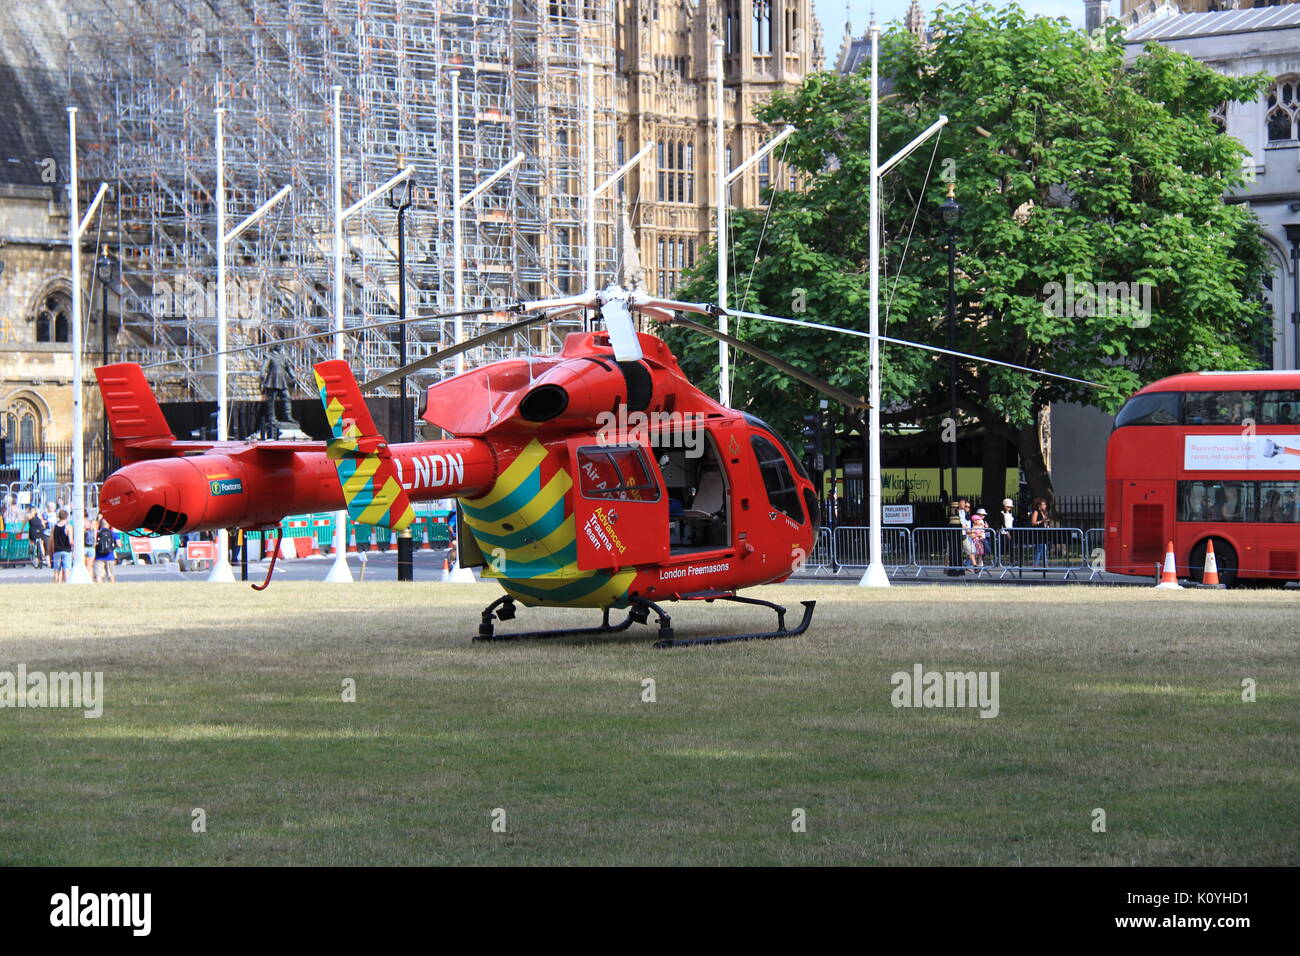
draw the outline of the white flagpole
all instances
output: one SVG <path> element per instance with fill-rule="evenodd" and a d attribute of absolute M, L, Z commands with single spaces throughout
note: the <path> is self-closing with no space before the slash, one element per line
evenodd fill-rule
<path fill-rule="evenodd" d="M 718 317 L 718 327 L 720 332 L 727 334 L 729 326 L 726 310 L 728 306 L 727 236 L 726 223 L 727 198 L 726 193 L 728 171 L 725 167 L 724 78 L 724 45 L 722 39 L 716 39 L 714 43 L 715 59 L 715 116 L 716 222 L 717 278 L 718 306 L 722 311 Z M 730 386 L 729 351 L 726 343 L 719 341 L 719 404 L 730 406 Z"/>
<path fill-rule="evenodd" d="M 334 308 L 334 353 L 336 361 L 344 359 L 344 302 L 342 172 L 341 145 L 341 86 L 335 85 L 332 89 L 333 141 L 333 207 L 334 213 L 333 238 Z M 347 533 L 348 511 L 342 510 L 335 513 L 334 559 L 324 580 L 328 583 L 352 583 L 353 578 L 347 563 Z"/>
<path fill-rule="evenodd" d="M 862 587 L 890 587 L 890 582 L 882 561 L 881 453 L 880 410 L 879 272 L 880 234 L 878 139 L 878 63 L 879 27 L 874 21 L 870 24 L 871 64 L 870 157 L 869 224 L 870 288 L 869 329 L 870 333 L 869 444 L 868 502 L 870 562 L 860 581 Z"/>
<path fill-rule="evenodd" d="M 83 229 L 79 213 L 79 190 L 76 124 L 77 107 L 68 107 L 70 175 L 69 190 L 69 228 L 72 280 L 72 376 L 73 410 L 72 432 L 73 448 L 73 493 L 71 502 L 73 561 L 66 579 L 70 583 L 90 583 L 91 578 L 84 561 L 85 507 L 82 356 L 82 299 L 80 243 Z"/>

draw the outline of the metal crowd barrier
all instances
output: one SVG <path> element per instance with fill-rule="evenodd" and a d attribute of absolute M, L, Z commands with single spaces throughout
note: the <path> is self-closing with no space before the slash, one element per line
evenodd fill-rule
<path fill-rule="evenodd" d="M 888 572 L 895 575 L 910 571 L 914 577 L 928 576 L 932 572 L 962 570 L 977 577 L 997 575 L 999 579 L 1013 575 L 1060 573 L 1065 580 L 1075 580 L 1084 570 L 1089 572 L 1088 580 L 1096 580 L 1104 571 L 1103 529 L 1017 527 L 1006 531 L 995 527 L 972 529 L 948 526 L 925 528 L 882 527 L 883 562 Z M 831 573 L 867 568 L 870 560 L 869 528 L 860 526 L 843 526 L 833 529 L 819 527 L 814 548 L 803 570 L 816 575 L 830 569 Z"/>
<path fill-rule="evenodd" d="M 842 526 L 834 529 L 832 540 L 833 551 L 832 556 L 835 567 L 864 569 L 871 563 L 869 528 L 857 526 Z M 908 529 L 899 527 L 882 527 L 882 563 L 896 575 L 913 563 L 912 542 Z"/>
<path fill-rule="evenodd" d="M 824 527 L 818 527 L 813 548 L 802 569 L 813 574 L 829 573 L 834 575 L 837 571 L 834 561 L 834 547 L 831 529 Z"/>
<path fill-rule="evenodd" d="M 1080 529 L 1027 527 L 1010 529 L 1008 540 L 999 542 L 998 561 L 1002 577 L 1012 574 L 1023 576 L 1024 572 L 1041 572 L 1045 578 L 1048 571 L 1062 571 L 1066 580 L 1072 579 L 1081 571 L 1088 567 L 1088 556 L 1085 545 L 1085 533 Z"/>

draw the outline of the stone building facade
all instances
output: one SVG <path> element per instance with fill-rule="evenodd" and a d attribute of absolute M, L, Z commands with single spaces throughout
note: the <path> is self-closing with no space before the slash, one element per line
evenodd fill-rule
<path fill-rule="evenodd" d="M 0 122 L 0 432 L 9 461 L 0 464 L 0 483 L 16 480 L 69 480 L 67 448 L 72 439 L 71 270 L 68 236 L 66 107 L 68 102 L 61 4 L 56 0 L 33 0 L 8 12 L 0 32 L 0 91 L 6 107 Z M 101 339 L 101 296 L 91 294 L 96 241 L 104 236 L 93 229 L 82 255 L 85 268 L 82 299 L 83 331 L 92 352 Z M 97 456 L 99 448 L 97 394 L 87 390 L 87 448 Z M 88 362 L 86 382 L 94 379 Z"/>
<path fill-rule="evenodd" d="M 656 144 L 655 157 L 628 176 L 621 197 L 636 240 L 642 274 L 632 275 L 637 265 L 624 253 L 624 277 L 657 294 L 670 295 L 682 281 L 682 271 L 694 264 L 702 247 L 713 239 L 716 192 L 715 36 L 723 39 L 725 163 L 729 170 L 759 149 L 774 133 L 757 119 L 754 111 L 778 90 L 792 90 L 823 64 L 822 32 L 809 0 L 619 0 L 616 57 L 619 162 L 634 156 L 650 141 Z M 756 208 L 766 187 L 791 187 L 791 171 L 779 161 L 779 149 L 731 186 L 730 206 Z"/>
<path fill-rule="evenodd" d="M 1124 35 L 1129 52 L 1134 56 L 1146 42 L 1156 42 L 1185 53 L 1226 76 L 1243 77 L 1265 73 L 1272 81 L 1256 101 L 1229 105 L 1216 118 L 1225 132 L 1241 141 L 1248 153 L 1244 168 L 1248 184 L 1229 196 L 1229 201 L 1248 203 L 1260 219 L 1273 273 L 1263 293 L 1273 309 L 1272 347 L 1260 357 L 1262 366 L 1283 369 L 1300 368 L 1300 326 L 1292 317 L 1300 311 L 1300 280 L 1296 266 L 1300 261 L 1300 6 L 1292 5 L 1259 9 L 1175 14 L 1152 19 L 1132 28 Z"/>
<path fill-rule="evenodd" d="M 1296 2 L 1296 0 L 1120 0 L 1119 9 L 1121 18 L 1127 18 L 1135 14 L 1140 17 L 1144 11 L 1152 11 L 1164 5 L 1170 5 L 1182 12 L 1213 12 L 1250 9 L 1281 6 Z"/>
<path fill-rule="evenodd" d="M 757 150 L 774 132 L 756 119 L 755 110 L 778 90 L 792 90 L 823 64 L 822 33 L 810 0 L 617 0 L 612 103 L 619 164 L 653 140 L 656 154 L 622 182 L 618 236 L 623 278 L 653 293 L 671 294 L 715 232 L 715 36 L 724 40 L 725 162 L 730 169 Z M 31 0 L 12 10 L 0 27 L 0 91 L 8 107 L 0 120 L 0 431 L 12 458 L 71 443 L 71 285 L 67 211 L 67 104 L 90 97 L 69 94 L 69 81 L 81 83 L 75 61 L 69 71 L 67 8 L 63 0 Z M 83 246 L 83 285 L 85 418 L 88 461 L 97 461 L 102 426 L 93 376 L 102 338 L 103 287 L 95 277 L 96 256 L 118 245 L 112 202 L 104 204 L 103 231 L 93 224 Z M 731 207 L 757 207 L 767 186 L 791 186 L 790 171 L 779 162 L 779 150 L 730 188 Z M 112 280 L 107 309 L 111 356 L 134 342 L 135 313 L 123 324 Z M 95 148 L 87 129 L 82 153 L 88 163 Z M 0 482 L 46 476 L 14 476 L 11 461 Z"/>

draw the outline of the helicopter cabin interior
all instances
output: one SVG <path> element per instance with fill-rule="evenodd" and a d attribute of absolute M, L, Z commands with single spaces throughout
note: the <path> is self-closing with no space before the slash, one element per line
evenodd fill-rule
<path fill-rule="evenodd" d="M 729 547 L 731 543 L 731 498 L 729 481 L 717 451 L 713 436 L 707 432 L 697 436 L 696 447 L 690 447 L 673 432 L 656 435 L 652 448 L 662 474 L 669 498 L 669 542 L 671 555 L 686 555 Z"/>
<path fill-rule="evenodd" d="M 731 541 L 731 498 L 728 478 L 711 434 L 696 435 L 690 444 L 681 441 L 681 436 L 666 432 L 655 436 L 648 450 L 638 444 L 597 446 L 586 445 L 576 448 L 575 461 L 581 498 L 586 501 L 617 501 L 640 508 L 659 503 L 660 485 L 653 469 L 658 468 L 668 500 L 663 504 L 670 555 L 687 555 L 730 547 Z M 651 542 L 638 541 L 635 550 L 640 551 Z"/>
<path fill-rule="evenodd" d="M 627 563 L 659 561 L 667 557 L 688 557 L 733 546 L 733 484 L 713 427 L 697 428 L 690 433 L 668 428 L 649 435 L 648 446 L 632 442 L 615 445 L 592 445 L 589 439 L 572 439 L 571 446 L 578 493 L 575 503 L 575 517 L 583 532 L 579 537 L 579 562 L 583 567 L 601 567 L 614 554 Z M 757 462 L 769 507 L 801 524 L 817 513 L 817 502 L 810 490 L 802 502 L 796 476 L 776 434 L 756 419 L 749 420 L 753 431 L 731 436 L 732 457 L 738 459 L 740 447 L 747 441 Z"/>

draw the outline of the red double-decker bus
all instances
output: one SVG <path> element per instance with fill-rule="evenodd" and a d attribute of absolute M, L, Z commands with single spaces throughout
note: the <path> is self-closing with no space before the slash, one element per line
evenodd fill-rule
<path fill-rule="evenodd" d="M 1167 377 L 1140 390 L 1120 409 L 1107 445 L 1105 555 L 1107 571 L 1151 576 L 1163 559 L 1167 543 L 1173 541 L 1179 574 L 1200 581 L 1208 542 L 1213 542 L 1220 579 L 1229 586 L 1246 582 L 1279 585 L 1300 579 L 1300 371 L 1256 372 L 1198 372 Z"/>

